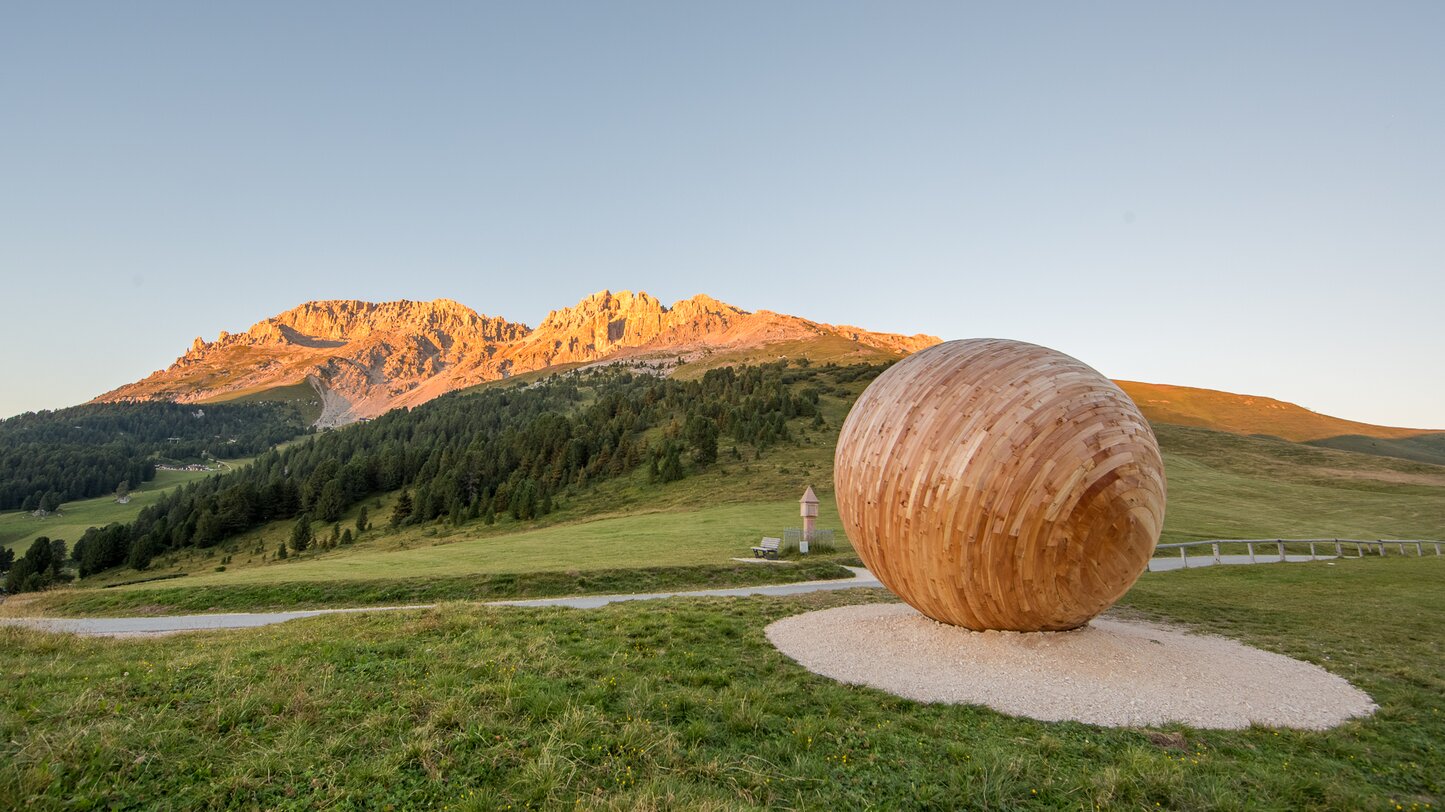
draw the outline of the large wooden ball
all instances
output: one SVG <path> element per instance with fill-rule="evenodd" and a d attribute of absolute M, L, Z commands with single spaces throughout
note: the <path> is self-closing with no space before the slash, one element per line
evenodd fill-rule
<path fill-rule="evenodd" d="M 976 630 L 1067 630 L 1083 625 L 1122 596 L 1144 570 L 1158 540 L 1164 516 L 1166 489 L 1162 458 L 1152 429 L 1127 395 L 1104 376 L 1078 360 L 1045 347 L 1010 340 L 976 339 L 945 342 L 910 356 L 884 372 L 864 391 L 842 426 L 835 457 L 835 492 L 844 527 L 864 563 L 886 586 L 926 616 Z"/>

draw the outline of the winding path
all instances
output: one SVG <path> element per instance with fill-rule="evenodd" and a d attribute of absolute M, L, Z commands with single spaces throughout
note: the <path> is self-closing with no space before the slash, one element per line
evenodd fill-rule
<path fill-rule="evenodd" d="M 94 636 L 129 637 L 157 636 L 191 631 L 261 627 L 300 618 L 331 614 L 430 609 L 437 604 L 410 605 L 247 613 L 205 614 L 145 617 L 87 618 L 0 618 L 0 625 L 22 626 L 38 630 Z M 781 596 L 842 589 L 883 587 L 867 568 L 847 567 L 853 574 L 852 578 L 745 587 L 721 588 L 686 591 L 583 596 L 495 601 L 484 603 L 491 606 L 597 608 L 611 603 L 683 597 L 708 597 Z M 1223 555 L 1218 564 L 1241 565 L 1279 563 L 1278 557 L 1251 562 L 1248 555 Z M 1151 571 L 1159 572 L 1183 569 L 1183 562 L 1177 558 L 1162 557 L 1151 560 Z M 1217 565 L 1212 556 L 1190 556 L 1188 565 L 1190 569 Z M 1289 555 L 1288 562 L 1306 562 L 1312 559 L 1305 555 Z M 1334 556 L 1318 556 L 1316 560 L 1325 560 Z"/>
<path fill-rule="evenodd" d="M 252 613 L 206 614 L 148 617 L 91 618 L 0 618 L 0 624 L 22 626 L 39 630 L 97 636 L 128 637 L 156 636 L 190 631 L 257 627 L 318 615 L 434 608 L 435 604 Z M 840 589 L 882 587 L 867 569 L 847 567 L 854 574 L 852 578 L 757 586 L 670 592 L 584 596 L 487 602 L 485 605 L 499 606 L 595 608 L 616 602 L 661 599 L 675 597 L 737 597 L 754 595 L 779 596 Z"/>

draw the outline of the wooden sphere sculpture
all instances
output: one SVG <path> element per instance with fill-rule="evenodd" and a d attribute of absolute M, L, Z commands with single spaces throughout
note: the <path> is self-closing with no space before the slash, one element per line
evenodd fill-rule
<path fill-rule="evenodd" d="M 1153 431 L 1130 398 L 1106 377 L 1076 359 L 1041 346 L 998 338 L 950 341 L 916 353 L 885 371 L 865 390 L 842 425 L 835 458 L 835 491 L 843 525 L 864 563 L 882 583 L 923 614 L 939 621 L 976 630 L 1063 631 L 1081 626 L 1120 598 L 1148 565 L 1163 524 L 1166 489 L 1162 458 Z"/>

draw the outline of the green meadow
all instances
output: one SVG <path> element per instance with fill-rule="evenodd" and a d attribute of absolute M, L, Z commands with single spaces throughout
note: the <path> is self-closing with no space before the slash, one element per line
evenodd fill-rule
<path fill-rule="evenodd" d="M 504 516 L 491 526 L 475 520 L 458 525 L 442 522 L 391 529 L 386 522 L 397 494 L 383 494 L 364 502 L 372 526 L 351 545 L 312 550 L 278 561 L 274 551 L 289 537 L 293 524 L 282 521 L 241 535 L 219 547 L 166 554 L 145 573 L 122 569 L 0 609 L 8 614 L 37 611 L 118 613 L 144 606 L 149 611 L 264 608 L 319 605 L 318 593 L 339 605 L 364 605 L 386 595 L 431 599 L 497 596 L 497 585 L 531 573 L 617 573 L 636 568 L 663 568 L 674 573 L 649 586 L 630 577 L 625 582 L 643 589 L 718 582 L 719 574 L 760 539 L 799 525 L 796 497 L 807 483 L 815 486 L 823 503 L 820 527 L 835 529 L 840 555 L 851 550 L 838 519 L 831 484 L 834 439 L 849 398 L 825 397 L 828 428 L 794 427 L 801 443 L 757 457 L 747 449 L 735 457 L 725 448 L 716 466 L 673 483 L 649 483 L 642 471 L 560 498 L 558 511 L 540 521 L 516 521 Z M 1267 439 L 1161 424 L 1156 427 L 1164 452 L 1170 491 L 1163 542 L 1224 538 L 1445 538 L 1445 467 Z M 473 590 L 459 592 L 453 587 L 415 588 L 418 579 L 483 578 Z M 623 579 L 588 580 L 598 591 L 620 591 Z M 357 505 L 334 527 L 354 530 Z M 328 539 L 335 529 L 317 522 L 312 528 L 318 539 Z M 103 600 L 83 594 L 98 586 L 113 594 Z M 680 568 L 696 568 L 691 579 L 675 577 Z M 125 582 L 178 575 L 185 577 L 135 584 Z M 327 583 L 324 594 L 300 588 Z"/>
<path fill-rule="evenodd" d="M 25 512 L 17 511 L 0 514 L 0 546 L 15 548 L 20 555 L 36 537 L 45 536 L 73 543 L 90 527 L 104 526 L 113 522 L 126 522 L 132 519 L 145 507 L 153 503 L 170 489 L 212 474 L 201 472 L 169 471 L 156 471 L 156 477 L 131 491 L 131 501 L 127 504 L 119 504 L 112 495 L 65 503 L 59 513 L 43 518 L 36 518 Z M 244 464 L 244 461 L 230 461 L 230 465 Z"/>
<path fill-rule="evenodd" d="M 571 594 L 665 590 L 834 578 L 856 559 L 841 529 L 830 481 L 836 431 L 861 381 L 823 396 L 824 425 L 790 424 L 797 443 L 765 452 L 723 444 L 717 464 L 671 483 L 649 482 L 643 470 L 557 495 L 557 510 L 541 519 L 387 524 L 397 493 L 375 494 L 332 525 L 313 525 L 318 541 L 350 528 L 356 540 L 277 558 L 293 523 L 274 522 L 209 549 L 166 553 L 148 571 L 114 570 L 71 587 L 9 599 L 5 614 L 112 615 L 437 603 L 437 609 L 314 618 L 258 629 L 129 640 L 74 638 L 0 627 L 9 679 L 0 681 L 0 797 L 24 808 L 847 809 L 1434 809 L 1442 802 L 1445 689 L 1445 558 L 1399 558 L 1145 574 L 1114 612 L 1221 634 L 1322 665 L 1372 694 L 1381 711 L 1327 732 L 1275 730 L 1115 729 L 1013 718 L 980 707 L 924 705 L 814 676 L 774 650 L 762 634 L 770 621 L 809 609 L 893 599 L 877 589 L 750 599 L 675 599 L 583 610 L 486 607 L 479 600 Z M 1297 537 L 1445 538 L 1445 467 L 1197 428 L 1158 424 L 1170 486 L 1164 540 Z M 810 483 L 822 498 L 820 526 L 837 531 L 836 551 L 777 564 L 741 563 L 758 539 L 799 525 L 797 496 Z M 124 518 L 112 503 L 95 505 L 94 523 Z M 148 498 L 181 481 L 158 480 Z M 371 528 L 354 532 L 363 506 Z"/>
<path fill-rule="evenodd" d="M 490 607 L 452 603 L 430 610 L 312 618 L 266 628 L 136 640 L 90 639 L 0 628 L 9 674 L 0 684 L 0 797 L 21 808 L 276 809 L 1241 809 L 1423 810 L 1445 802 L 1445 601 L 1445 560 L 1427 557 L 1145 574 L 1118 611 L 1219 633 L 1324 666 L 1373 695 L 1381 710 L 1326 732 L 1281 730 L 1117 729 L 1009 717 L 978 706 L 925 705 L 813 675 L 774 649 L 763 635 L 767 623 L 798 612 L 888 598 L 875 589 L 781 598 L 677 599 L 585 610 Z"/>

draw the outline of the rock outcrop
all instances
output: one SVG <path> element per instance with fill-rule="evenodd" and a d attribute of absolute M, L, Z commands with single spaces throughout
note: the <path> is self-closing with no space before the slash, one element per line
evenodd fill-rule
<path fill-rule="evenodd" d="M 849 326 L 834 326 L 767 311 L 749 312 L 701 294 L 668 306 L 646 293 L 600 291 L 571 307 L 551 311 L 535 331 L 524 324 L 482 315 L 453 300 L 374 302 L 335 300 L 309 302 L 254 325 L 244 333 L 221 332 L 214 342 L 196 338 L 189 350 L 167 369 L 96 398 L 101 401 L 159 399 L 189 402 L 217 399 L 309 381 L 323 403 L 322 425 L 338 425 L 401 406 L 412 406 L 455 389 L 551 366 L 623 358 L 674 357 L 762 347 L 783 342 L 804 342 L 831 339 L 830 355 L 845 360 L 900 356 L 939 342 L 933 336 L 876 333 Z"/>

